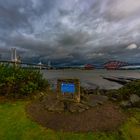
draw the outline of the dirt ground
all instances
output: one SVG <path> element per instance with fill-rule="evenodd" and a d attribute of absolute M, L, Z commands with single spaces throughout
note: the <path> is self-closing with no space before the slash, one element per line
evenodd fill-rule
<path fill-rule="evenodd" d="M 1 96 L 0 94 L 0 103 L 10 102 L 14 102 L 16 100 L 14 99 L 9 99 L 4 96 Z"/>
<path fill-rule="evenodd" d="M 88 110 L 84 112 L 80 113 L 71 113 L 67 112 L 59 113 L 50 112 L 44 109 L 44 108 L 40 102 L 35 102 L 27 106 L 26 110 L 29 115 L 32 119 L 40 124 L 45 127 L 48 128 L 58 131 L 71 132 L 81 132 L 100 131 L 111 131 L 115 130 L 123 123 L 126 118 L 126 116 L 116 104 L 110 102 L 106 102 L 105 104 L 97 106 L 98 107 L 91 108 Z"/>

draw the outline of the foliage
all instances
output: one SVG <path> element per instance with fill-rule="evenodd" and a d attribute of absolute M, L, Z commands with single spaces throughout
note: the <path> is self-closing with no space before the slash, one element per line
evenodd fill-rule
<path fill-rule="evenodd" d="M 133 81 L 127 84 L 118 90 L 118 92 L 121 98 L 124 99 L 128 99 L 129 98 L 131 94 L 135 94 L 139 96 L 140 96 L 140 80 L 135 80 L 137 81 Z"/>
<path fill-rule="evenodd" d="M 135 108 L 132 109 L 131 110 L 130 108 L 129 113 L 132 114 L 132 118 L 131 116 L 127 121 L 128 122 L 124 124 L 120 129 L 121 134 L 124 139 L 129 140 L 139 140 L 140 138 L 140 124 L 139 126 L 140 122 L 140 110 Z"/>
<path fill-rule="evenodd" d="M 18 67 L 14 67 L 6 65 L 0 65 L 0 94 L 3 95 L 15 97 L 21 97 L 29 95 L 35 92 L 35 91 L 44 89 L 48 86 L 48 82 L 44 79 L 43 78 L 42 74 L 38 71 L 29 69 L 23 69 Z"/>
<path fill-rule="evenodd" d="M 130 95 L 135 94 L 139 96 L 140 98 L 140 80 L 135 80 L 137 81 L 133 81 L 129 83 L 128 83 L 119 89 L 118 90 L 116 89 L 112 89 L 107 91 L 107 94 L 110 99 L 114 98 L 118 101 L 125 100 L 129 100 L 130 96 Z"/>

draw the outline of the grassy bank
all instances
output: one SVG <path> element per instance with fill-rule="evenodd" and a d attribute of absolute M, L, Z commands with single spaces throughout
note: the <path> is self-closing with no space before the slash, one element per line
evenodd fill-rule
<path fill-rule="evenodd" d="M 55 132 L 51 130 L 46 129 L 37 124 L 29 119 L 25 111 L 25 107 L 27 103 L 27 101 L 16 101 L 18 102 L 8 103 L 0 103 L 0 140 L 139 140 L 140 136 L 140 126 L 139 128 L 140 120 L 140 110 L 137 110 L 133 109 L 129 110 L 133 115 L 135 117 L 132 117 L 121 127 L 119 132 L 101 133 L 102 132 L 96 133 L 91 132 L 83 134 L 81 133 L 71 133 Z"/>

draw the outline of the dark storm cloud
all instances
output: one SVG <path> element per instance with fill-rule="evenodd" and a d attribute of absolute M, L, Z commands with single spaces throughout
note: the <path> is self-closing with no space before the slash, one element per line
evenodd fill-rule
<path fill-rule="evenodd" d="M 89 40 L 90 42 L 91 37 L 85 32 L 81 33 L 83 32 L 76 32 L 72 31 L 72 33 L 67 33 L 63 34 L 59 40 L 57 41 L 61 44 L 59 45 L 68 46 L 74 46 L 79 45 L 77 46 L 87 43 Z"/>
<path fill-rule="evenodd" d="M 139 17 L 140 9 L 140 2 L 137 0 L 69 0 L 17 0 L 0 0 L 0 54 L 7 52 L 8 54 L 11 47 L 16 47 L 21 56 L 25 60 L 29 59 L 34 60 L 36 59 L 45 61 L 52 60 L 56 63 L 61 63 L 65 64 L 72 63 L 91 63 L 97 61 L 97 62 L 106 61 L 110 59 L 116 59 L 128 61 L 138 61 L 139 57 L 140 49 L 140 40 L 139 42 L 140 34 L 140 21 Z"/>

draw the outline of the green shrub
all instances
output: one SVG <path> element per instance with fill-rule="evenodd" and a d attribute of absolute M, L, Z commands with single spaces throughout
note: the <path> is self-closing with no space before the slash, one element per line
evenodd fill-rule
<path fill-rule="evenodd" d="M 39 90 L 43 90 L 47 88 L 48 86 L 48 82 L 44 79 L 43 78 L 42 74 L 38 71 L 34 70 L 24 69 L 16 67 L 14 67 L 6 65 L 0 65 L 0 94 L 3 95 L 15 97 L 21 97 L 25 96 L 30 95 L 36 91 Z"/>
<path fill-rule="evenodd" d="M 135 94 L 139 96 L 140 98 L 140 80 L 135 80 L 137 81 L 133 81 L 129 83 L 128 83 L 119 89 L 112 89 L 107 91 L 106 94 L 110 99 L 114 99 L 113 98 L 117 100 L 115 101 L 129 100 L 130 96 L 130 95 Z"/>
<path fill-rule="evenodd" d="M 140 96 L 140 80 L 136 80 L 136 81 L 131 82 L 127 84 L 118 90 L 118 92 L 120 95 L 122 99 L 128 99 L 129 98 L 131 94 L 135 94 L 139 96 Z"/>

